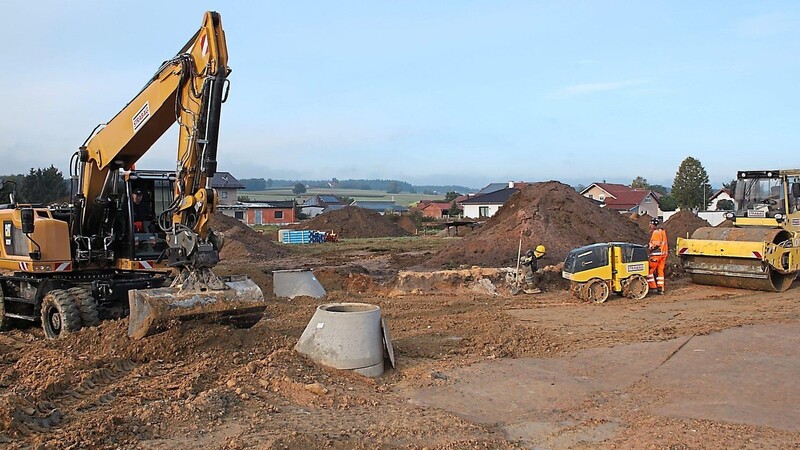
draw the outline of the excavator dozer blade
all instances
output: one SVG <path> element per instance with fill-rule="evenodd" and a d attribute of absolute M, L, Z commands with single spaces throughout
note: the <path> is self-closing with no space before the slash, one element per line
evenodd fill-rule
<path fill-rule="evenodd" d="M 200 291 L 183 291 L 172 287 L 136 290 L 129 291 L 130 313 L 128 335 L 134 339 L 140 339 L 166 329 L 175 321 L 199 320 L 230 324 L 244 329 L 256 324 L 263 316 L 266 305 L 262 291 L 252 280 L 246 278 L 234 281 L 225 281 L 226 289 L 208 289 Z"/>
<path fill-rule="evenodd" d="M 791 238 L 790 232 L 777 228 L 726 228 L 704 227 L 695 231 L 690 239 L 678 239 L 678 253 L 682 260 L 683 267 L 695 283 L 763 291 L 782 292 L 789 288 L 796 277 L 796 272 L 780 273 L 763 258 L 770 244 L 777 244 Z"/>

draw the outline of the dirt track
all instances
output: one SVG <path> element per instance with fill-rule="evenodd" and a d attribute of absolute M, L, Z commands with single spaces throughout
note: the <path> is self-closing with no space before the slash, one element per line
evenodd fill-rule
<path fill-rule="evenodd" d="M 454 286 L 432 295 L 392 293 L 391 283 L 396 270 L 411 267 L 430 256 L 445 241 L 419 238 L 343 242 L 294 248 L 290 255 L 275 260 L 219 267 L 218 273 L 247 271 L 262 287 L 270 302 L 268 317 L 248 331 L 216 325 L 183 325 L 135 343 L 126 338 L 126 321 L 109 322 L 58 341 L 45 341 L 37 327 L 0 334 L 0 443 L 10 448 L 138 448 L 515 448 L 541 445 L 557 447 L 616 448 L 792 447 L 800 445 L 800 431 L 745 418 L 677 414 L 670 408 L 680 385 L 661 385 L 640 380 L 627 387 L 603 387 L 585 396 L 559 397 L 547 402 L 546 416 L 535 416 L 537 404 L 525 398 L 549 398 L 535 391 L 547 385 L 530 370 L 516 371 L 506 366 L 515 364 L 541 371 L 552 365 L 576 365 L 589 352 L 628 351 L 629 346 L 654 345 L 668 354 L 690 336 L 717 336 L 730 328 L 765 325 L 775 333 L 799 329 L 800 311 L 796 287 L 781 295 L 697 286 L 684 279 L 668 284 L 668 295 L 635 301 L 613 298 L 604 305 L 583 304 L 560 289 L 538 296 L 495 296 Z M 272 299 L 269 269 L 312 267 L 330 294 L 323 302 L 354 301 L 380 304 L 393 336 L 399 367 L 374 380 L 319 366 L 294 353 L 292 348 L 319 302 L 306 298 Z M 453 392 L 468 392 L 478 386 L 473 399 L 489 398 L 488 417 L 470 415 Z M 769 385 L 790 400 L 800 396 L 797 376 Z M 553 383 L 566 388 L 581 378 L 552 370 Z M 603 368 L 609 380 L 628 373 L 626 366 L 613 364 Z M 504 390 L 506 397 L 490 394 L 513 378 L 520 395 Z M 513 406 L 529 412 L 525 422 L 507 415 Z M 713 393 L 714 377 L 699 388 Z M 798 360 L 796 347 L 783 356 Z M 762 366 L 768 383 L 770 363 Z"/>

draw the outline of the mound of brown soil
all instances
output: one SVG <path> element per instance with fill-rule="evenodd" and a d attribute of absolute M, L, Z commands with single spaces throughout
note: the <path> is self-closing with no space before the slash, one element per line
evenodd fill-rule
<path fill-rule="evenodd" d="M 411 233 L 402 228 L 388 218 L 374 211 L 356 207 L 350 206 L 338 210 L 332 211 L 319 215 L 300 225 L 299 229 L 308 230 L 331 231 L 337 233 L 340 238 L 364 238 L 409 236 Z"/>
<path fill-rule="evenodd" d="M 210 227 L 224 236 L 224 244 L 219 256 L 223 261 L 240 260 L 262 260 L 274 258 L 284 254 L 285 250 L 248 226 L 235 218 L 217 212 L 211 216 Z"/>
<path fill-rule="evenodd" d="M 403 229 L 412 234 L 416 234 L 418 230 L 416 225 L 410 217 L 406 216 L 402 216 L 397 220 L 396 224 Z"/>
<path fill-rule="evenodd" d="M 628 217 L 637 224 L 641 228 L 649 233 L 650 229 L 650 224 L 653 218 L 647 214 L 641 215 L 635 213 Z"/>
<path fill-rule="evenodd" d="M 522 237 L 523 252 L 540 244 L 545 245 L 548 251 L 540 266 L 562 262 L 571 249 L 593 243 L 614 241 L 644 243 L 648 242 L 648 234 L 628 218 L 614 211 L 598 207 L 567 185 L 554 181 L 535 183 L 514 194 L 484 226 L 462 239 L 451 243 L 424 264 L 428 267 L 435 268 L 445 266 L 476 265 L 485 267 L 512 266 L 516 264 L 519 241 Z"/>
<path fill-rule="evenodd" d="M 690 237 L 693 232 L 699 228 L 704 227 L 708 227 L 711 225 L 705 220 L 700 218 L 690 211 L 679 211 L 663 223 L 662 227 L 666 231 L 670 249 L 676 249 L 676 242 L 678 237 Z"/>

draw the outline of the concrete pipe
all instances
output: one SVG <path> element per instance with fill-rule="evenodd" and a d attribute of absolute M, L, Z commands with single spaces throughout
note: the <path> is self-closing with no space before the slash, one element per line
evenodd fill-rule
<path fill-rule="evenodd" d="M 359 303 L 333 303 L 319 306 L 295 347 L 297 351 L 324 365 L 340 369 L 348 369 L 369 377 L 377 377 L 384 372 L 384 339 L 381 322 L 380 308 L 375 305 Z"/>
<path fill-rule="evenodd" d="M 320 298 L 325 296 L 326 292 L 324 288 L 310 270 L 300 269 L 295 269 L 291 270 L 279 270 L 273 271 L 273 291 L 277 298 L 288 298 L 292 299 L 299 296 L 308 296 L 314 298 Z"/>

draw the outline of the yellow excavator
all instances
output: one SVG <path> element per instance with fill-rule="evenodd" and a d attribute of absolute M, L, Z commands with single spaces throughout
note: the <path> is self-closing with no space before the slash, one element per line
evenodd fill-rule
<path fill-rule="evenodd" d="M 218 278 L 211 269 L 218 263 L 223 238 L 209 228 L 209 219 L 218 201 L 210 183 L 216 171 L 219 123 L 222 103 L 226 100 L 229 89 L 226 40 L 219 13 L 206 11 L 201 28 L 174 57 L 164 62 L 142 90 L 109 122 L 95 128 L 70 161 L 74 197 L 69 208 L 58 210 L 35 205 L 11 203 L 0 207 L 4 245 L 0 247 L 0 267 L 10 273 L 0 276 L 0 329 L 8 328 L 15 321 L 40 321 L 47 337 L 52 339 L 98 323 L 99 319 L 130 316 L 128 333 L 133 339 L 149 335 L 177 320 L 211 317 L 242 326 L 252 325 L 262 317 L 265 308 L 264 297 L 259 287 L 245 276 Z M 176 171 L 168 174 L 135 170 L 135 164 L 176 121 L 179 127 Z"/>
<path fill-rule="evenodd" d="M 738 173 L 734 194 L 735 210 L 726 213 L 726 219 L 733 222 L 733 227 L 706 227 L 696 230 L 689 239 L 677 238 L 677 252 L 685 269 L 695 283 L 765 291 L 782 292 L 789 288 L 800 270 L 800 170 L 785 170 L 742 171 Z"/>

